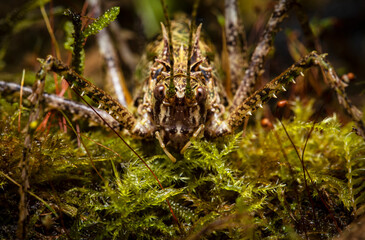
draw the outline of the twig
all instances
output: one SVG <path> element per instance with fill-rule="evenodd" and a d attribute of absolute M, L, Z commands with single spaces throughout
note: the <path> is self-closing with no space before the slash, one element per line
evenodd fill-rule
<path fill-rule="evenodd" d="M 231 97 L 235 94 L 237 90 L 245 68 L 247 68 L 247 42 L 246 35 L 243 24 L 241 23 L 241 19 L 239 15 L 237 0 L 225 0 L 225 24 L 224 28 L 225 36 L 223 39 L 226 54 L 224 60 L 226 61 L 224 67 L 226 70 L 226 83 L 227 95 Z"/>
<path fill-rule="evenodd" d="M 25 135 L 24 145 L 23 150 L 23 155 L 21 160 L 19 164 L 21 171 L 21 185 L 19 188 L 20 199 L 19 204 L 19 211 L 18 227 L 16 235 L 18 239 L 26 239 L 26 226 L 28 213 L 27 206 L 27 193 L 30 186 L 29 179 L 29 159 L 31 151 L 34 133 L 39 123 L 39 119 L 42 114 L 43 110 L 40 104 L 41 100 L 42 100 L 46 74 L 48 70 L 44 64 L 38 72 L 36 77 L 37 79 L 33 86 L 33 92 L 28 98 L 31 104 L 31 110 L 28 122 L 26 126 L 23 131 Z"/>
<path fill-rule="evenodd" d="M 96 36 L 99 50 L 105 61 L 107 74 L 106 79 L 107 82 L 111 83 L 113 87 L 111 88 L 119 102 L 124 106 L 127 106 L 132 100 L 132 99 L 127 89 L 125 81 L 124 75 L 120 66 L 117 55 L 115 47 L 113 45 L 112 40 L 107 30 L 103 28 Z M 99 0 L 90 1 L 90 8 L 92 8 L 95 15 L 97 16 L 101 15 L 101 4 Z"/>
<path fill-rule="evenodd" d="M 22 109 L 23 93 L 24 80 L 25 74 L 25 69 L 23 69 L 22 80 L 21 78 L 20 93 L 19 107 L 18 124 L 18 132 L 20 132 L 21 124 L 21 117 Z"/>
<path fill-rule="evenodd" d="M 246 71 L 242 81 L 234 97 L 232 105 L 230 109 L 233 110 L 242 103 L 244 99 L 248 97 L 252 91 L 256 80 L 259 76 L 263 74 L 264 62 L 266 57 L 271 49 L 273 45 L 273 39 L 279 30 L 279 24 L 284 20 L 287 15 L 287 13 L 291 8 L 293 4 L 294 0 L 281 0 L 275 7 L 274 11 L 271 16 L 268 22 L 264 32 L 251 57 L 250 65 Z"/>

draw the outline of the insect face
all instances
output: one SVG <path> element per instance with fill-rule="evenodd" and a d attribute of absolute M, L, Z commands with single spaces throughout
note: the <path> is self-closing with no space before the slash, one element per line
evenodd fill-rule
<path fill-rule="evenodd" d="M 181 150 L 187 143 L 192 136 L 205 124 L 208 113 L 208 107 L 212 101 L 209 93 L 214 86 L 211 72 L 212 68 L 209 63 L 206 57 L 206 53 L 209 48 L 205 43 L 199 40 L 200 36 L 200 26 L 196 31 L 191 54 L 188 53 L 189 46 L 188 41 L 189 28 L 188 24 L 174 21 L 172 25 L 172 43 L 169 42 L 166 31 L 162 24 L 162 41 L 155 43 L 154 50 L 157 54 L 151 65 L 151 72 L 147 83 L 148 85 L 144 100 L 146 104 L 151 106 L 151 119 L 153 119 L 156 131 L 158 131 L 164 144 L 169 145 L 177 150 Z M 170 52 L 170 44 L 173 44 L 173 53 Z"/>
<path fill-rule="evenodd" d="M 207 113 L 207 87 L 205 81 L 204 74 L 200 71 L 191 71 L 190 82 L 191 89 L 187 90 L 187 82 L 186 63 L 179 61 L 183 57 L 177 57 L 177 62 L 174 74 L 174 81 L 175 93 L 172 97 L 168 95 L 168 91 L 170 82 L 170 73 L 165 71 L 170 68 L 163 67 L 160 71 L 160 76 L 156 76 L 153 94 L 154 98 L 152 102 L 153 108 L 153 118 L 156 125 L 160 132 L 161 136 L 166 144 L 170 145 L 179 150 L 187 143 L 199 126 L 205 122 Z M 184 49 L 180 49 L 179 54 L 182 54 L 186 52 Z"/>

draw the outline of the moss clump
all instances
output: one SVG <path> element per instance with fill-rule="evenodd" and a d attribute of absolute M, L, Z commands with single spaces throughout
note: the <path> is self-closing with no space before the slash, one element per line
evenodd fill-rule
<path fill-rule="evenodd" d="M 41 238 L 51 235 L 76 239 L 167 239 L 178 237 L 195 237 L 244 239 L 259 238 L 296 238 L 304 235 L 327 240 L 337 233 L 336 229 L 345 227 L 364 206 L 362 177 L 359 173 L 364 167 L 365 144 L 363 140 L 351 132 L 351 122 L 342 127 L 336 115 L 327 118 L 313 125 L 308 119 L 311 114 L 311 103 L 303 107 L 298 100 L 291 106 L 295 116 L 282 122 L 301 156 L 307 136 L 313 127 L 304 152 L 305 180 L 303 174 L 303 165 L 281 124 L 276 123 L 272 130 L 265 129 L 258 124 L 248 128 L 243 138 L 241 133 L 213 142 L 205 140 L 195 141 L 182 157 L 174 164 L 156 147 L 143 151 L 141 141 L 126 139 L 141 154 L 158 177 L 165 189 L 161 189 L 147 168 L 118 139 L 100 130 L 89 132 L 86 136 L 116 151 L 120 156 L 83 138 L 91 158 L 82 147 L 78 147 L 76 137 L 71 133 L 59 131 L 56 120 L 48 132 L 38 132 L 33 143 L 31 162 L 31 191 L 44 200 L 57 213 L 58 217 L 42 202 L 34 198 L 29 202 L 30 215 L 29 236 Z M 16 121 L 18 112 L 16 104 L 11 104 L 2 99 L 0 107 L 2 124 L 0 130 L 1 170 L 17 182 L 20 178 L 20 172 L 17 166 L 21 155 L 22 135 L 18 133 Z M 8 210 L 0 215 L 3 226 L 0 231 L 0 236 L 9 238 L 17 223 L 17 187 L 2 175 L 1 207 Z M 171 202 L 172 208 L 180 223 L 180 229 L 174 222 L 166 202 L 167 197 Z M 27 113 L 26 107 L 22 114 L 25 122 Z M 93 164 L 103 178 L 97 176 Z"/>

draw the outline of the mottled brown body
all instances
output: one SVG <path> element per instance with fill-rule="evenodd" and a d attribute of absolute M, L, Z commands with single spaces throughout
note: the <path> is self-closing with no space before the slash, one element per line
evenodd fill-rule
<path fill-rule="evenodd" d="M 156 56 L 153 61 L 149 63 L 148 67 L 150 72 L 145 81 L 143 99 L 137 103 L 140 115 L 144 116 L 146 122 L 153 123 L 155 131 L 159 131 L 164 144 L 171 146 L 178 150 L 181 150 L 201 125 L 214 122 L 218 112 L 223 111 L 221 88 L 219 86 L 218 80 L 214 72 L 215 68 L 213 60 L 210 56 L 214 56 L 212 48 L 201 39 L 200 35 L 201 27 L 199 26 L 194 36 L 192 56 L 188 56 L 188 47 L 189 25 L 186 19 L 172 22 L 172 38 L 174 53 L 174 71 L 173 78 L 176 94 L 172 97 L 168 96 L 167 92 L 169 87 L 171 77 L 170 68 L 170 60 L 169 43 L 166 31 L 162 24 L 163 33 L 162 39 L 154 43 L 148 48 L 150 55 Z M 192 96 L 190 97 L 186 94 L 187 78 L 187 64 L 190 57 L 191 64 L 191 86 Z"/>

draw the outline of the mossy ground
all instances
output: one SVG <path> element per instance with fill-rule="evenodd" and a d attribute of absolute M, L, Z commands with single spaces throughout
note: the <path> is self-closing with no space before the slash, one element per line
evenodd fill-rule
<path fill-rule="evenodd" d="M 309 237 L 313 239 L 329 239 L 351 222 L 356 214 L 364 211 L 364 184 L 362 172 L 364 168 L 365 145 L 363 140 L 351 131 L 352 122 L 342 126 L 335 114 L 314 124 L 310 120 L 312 104 L 304 106 L 298 101 L 292 103 L 293 117 L 282 121 L 301 158 L 307 137 L 304 159 L 306 179 L 303 175 L 303 166 L 291 142 L 279 122 L 275 122 L 273 129 L 265 129 L 259 124 L 250 124 L 242 137 L 242 132 L 216 141 L 199 140 L 194 142 L 184 155 L 179 155 L 177 163 L 172 163 L 162 152 L 156 142 L 144 143 L 140 140 L 126 139 L 143 157 L 165 187 L 162 191 L 148 169 L 113 134 L 97 128 L 81 134 L 90 157 L 83 146 L 78 146 L 75 134 L 70 130 L 66 133 L 58 128 L 58 118 L 54 118 L 49 129 L 37 132 L 32 147 L 30 170 L 30 191 L 45 201 L 44 203 L 29 195 L 29 220 L 28 227 L 29 239 L 44 239 L 48 236 L 57 236 L 61 239 L 167 239 L 201 235 L 209 239 L 265 239 Z M 20 177 L 19 161 L 22 156 L 23 134 L 18 132 L 18 105 L 1 99 L 0 139 L 1 161 L 1 193 L 0 235 L 2 239 L 12 239 L 17 223 L 18 187 L 3 175 L 19 182 Z M 166 202 L 167 197 L 170 201 L 173 210 L 180 223 L 180 229 L 174 222 Z M 23 108 L 21 121 L 26 123 L 28 109 Z M 111 149 L 119 155 L 92 142 L 89 138 Z"/>
<path fill-rule="evenodd" d="M 213 141 L 205 139 L 194 142 L 184 155 L 174 154 L 178 159 L 174 164 L 165 155 L 156 141 L 137 140 L 125 137 L 126 141 L 139 153 L 159 178 L 165 189 L 160 188 L 153 176 L 143 163 L 113 134 L 99 127 L 89 128 L 87 121 L 71 121 L 72 125 L 80 124 L 83 145 L 78 139 L 70 126 L 66 127 L 62 124 L 63 115 L 55 112 L 48 122 L 47 128 L 35 133 L 30 154 L 30 191 L 28 195 L 28 206 L 27 239 L 242 239 L 330 239 L 357 217 L 364 214 L 365 193 L 364 189 L 365 141 L 352 131 L 353 122 L 344 123 L 342 114 L 317 117 L 313 110 L 313 101 L 305 104 L 298 100 L 290 104 L 292 114 L 282 120 L 287 132 L 277 119 L 273 121 L 273 128 L 266 128 L 260 125 L 260 113 L 256 113 L 244 131 Z M 25 99 L 18 129 L 19 98 L 0 97 L 0 239 L 15 239 L 18 216 L 19 195 L 18 187 L 21 177 L 20 161 L 23 155 L 24 135 L 22 131 L 28 120 L 30 110 Z M 29 3 L 7 14 L 6 21 L 0 21 L 0 31 L 4 37 L 1 41 L 0 67 L 4 72 L 1 77 L 13 81 L 21 78 L 21 68 L 31 65 L 30 69 L 37 69 L 36 58 L 45 56 L 51 52 L 51 43 L 39 9 L 46 1 L 29 1 Z M 160 8 L 159 1 L 130 1 L 119 17 L 123 27 L 130 27 L 140 21 L 145 22 L 145 31 L 155 31 L 149 33 L 150 37 L 158 31 L 158 21 L 153 25 L 150 14 L 137 14 L 148 12 L 150 5 Z M 65 7 L 54 4 L 55 31 L 58 43 L 66 42 L 65 50 L 69 50 L 72 43 L 71 27 L 67 19 L 61 16 Z M 205 20 L 204 25 L 215 43 L 221 39 L 215 19 L 223 17 L 220 13 L 222 6 L 209 8 L 205 5 L 199 10 Z M 362 42 L 359 38 L 338 39 L 339 23 L 327 41 L 334 41 L 336 48 L 330 50 L 330 56 L 344 66 L 340 72 L 346 73 L 356 65 L 349 61 L 341 62 L 338 51 L 349 53 L 338 47 L 340 43 Z M 273 75 L 279 73 L 293 62 L 286 49 L 300 44 L 290 43 L 276 48 L 271 65 L 278 69 L 271 69 Z M 259 31 L 252 22 L 266 22 L 267 9 L 258 14 L 259 8 L 268 9 L 263 2 L 254 10 L 241 0 L 253 39 Z M 328 17 L 312 25 L 318 36 L 331 30 L 334 20 Z M 325 103 L 325 95 L 318 83 L 317 78 L 313 77 L 312 86 Z M 27 69 L 25 76 L 26 86 L 35 82 L 34 71 Z M 54 92 L 53 76 L 49 73 L 45 91 Z M 132 46 L 137 49 L 141 39 L 141 29 L 137 29 Z M 180 225 L 175 224 L 167 203 L 168 198 Z M 352 23 L 360 16 L 351 12 L 353 18 L 348 18 L 351 26 L 364 26 Z M 344 59 L 364 59 L 358 52 L 360 48 L 355 48 L 356 55 Z M 180 8 L 176 1 L 169 1 L 171 9 Z M 100 68 L 100 63 L 96 61 L 89 69 Z M 310 95 L 309 91 L 299 90 L 302 96 Z M 358 64 L 357 72 L 363 72 L 362 64 Z M 83 2 L 78 2 L 78 9 L 82 9 Z M 358 35 L 348 32 L 342 36 Z M 93 51 L 89 50 L 85 56 L 90 56 Z M 183 2 L 184 7 L 192 4 Z M 162 10 L 155 10 L 162 16 Z M 23 31 L 26 35 L 16 34 Z"/>

